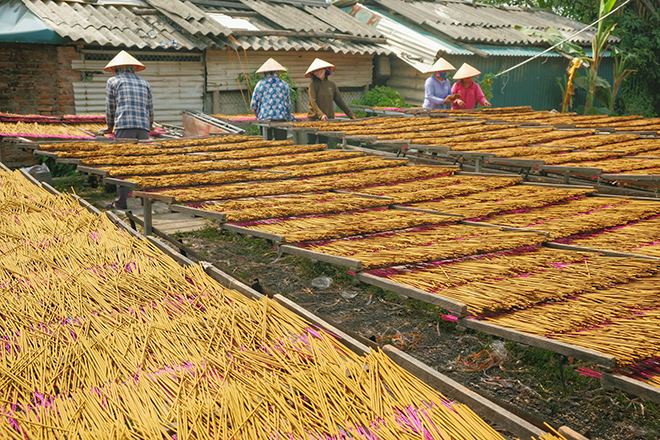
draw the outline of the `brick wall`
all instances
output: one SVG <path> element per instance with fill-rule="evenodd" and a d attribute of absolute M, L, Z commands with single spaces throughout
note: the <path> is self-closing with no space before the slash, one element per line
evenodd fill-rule
<path fill-rule="evenodd" d="M 0 136 L 0 161 L 9 168 L 13 169 L 32 166 L 38 163 L 37 156 L 36 157 L 30 149 L 26 151 L 18 147 L 16 142 L 9 140 L 3 140 Z"/>
<path fill-rule="evenodd" d="M 80 80 L 80 73 L 71 70 L 71 60 L 79 57 L 76 47 L 35 44 L 24 44 L 0 43 L 0 112 L 23 114 L 56 115 L 75 114 L 75 103 L 72 83 Z"/>

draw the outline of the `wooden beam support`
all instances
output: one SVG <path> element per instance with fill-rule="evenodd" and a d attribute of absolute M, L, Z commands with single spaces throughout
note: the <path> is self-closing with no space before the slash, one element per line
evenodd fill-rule
<path fill-rule="evenodd" d="M 373 285 L 393 292 L 405 295 L 436 306 L 444 308 L 459 318 L 467 315 L 467 305 L 451 299 L 442 297 L 441 295 L 431 293 L 419 289 L 394 282 L 390 280 L 366 273 L 365 272 L 356 273 L 356 279 L 367 284 Z"/>
<path fill-rule="evenodd" d="M 390 345 L 386 345 L 382 350 L 397 364 L 414 375 L 420 380 L 451 399 L 458 401 L 469 406 L 473 411 L 489 421 L 502 427 L 515 436 L 522 439 L 540 438 L 544 436 L 545 432 L 518 416 L 497 405 L 466 387 L 407 354 Z"/>
<path fill-rule="evenodd" d="M 135 197 L 152 200 L 161 201 L 170 204 L 175 202 L 175 196 L 169 196 L 157 193 L 142 191 L 132 191 L 132 196 Z"/>
<path fill-rule="evenodd" d="M 127 187 L 133 189 L 138 187 L 136 183 L 126 180 L 107 177 L 103 177 L 103 182 L 106 184 L 111 184 L 119 186 Z"/>
<path fill-rule="evenodd" d="M 564 250 L 567 250 L 579 252 L 583 252 L 600 253 L 606 256 L 617 257 L 639 258 L 644 259 L 656 260 L 660 260 L 660 258 L 656 257 L 650 256 L 605 250 L 579 246 L 571 245 L 560 243 L 551 242 L 547 242 L 542 245 L 549 248 Z"/>
<path fill-rule="evenodd" d="M 103 169 L 81 165 L 77 165 L 76 171 L 81 172 L 79 173 L 98 175 L 104 177 L 109 176 L 109 171 Z"/>
<path fill-rule="evenodd" d="M 618 389 L 630 394 L 641 397 L 660 404 L 660 388 L 653 386 L 642 381 L 618 374 L 611 374 L 603 371 L 601 378 L 601 383 L 605 389 Z"/>
<path fill-rule="evenodd" d="M 311 323 L 337 336 L 340 341 L 352 351 L 361 355 L 369 354 L 370 348 L 340 329 L 330 324 L 326 321 L 296 304 L 292 301 L 277 293 L 273 298 L 274 300 L 287 309 L 302 317 Z"/>
<path fill-rule="evenodd" d="M 290 245 L 280 245 L 278 249 L 280 253 L 284 253 L 298 256 L 310 259 L 310 260 L 321 261 L 346 267 L 354 271 L 360 271 L 362 268 L 362 262 L 351 258 L 343 257 L 319 252 Z"/>
<path fill-rule="evenodd" d="M 276 243 L 283 243 L 286 241 L 284 236 L 261 231 L 240 226 L 231 224 L 224 223 L 219 226 L 223 229 L 240 234 L 244 235 L 248 235 L 265 239 L 270 240 Z"/>
<path fill-rule="evenodd" d="M 221 222 L 226 222 L 226 214 L 224 213 L 211 211 L 180 205 L 170 205 L 169 207 L 170 211 L 184 213 L 203 218 L 207 218 Z"/>
<path fill-rule="evenodd" d="M 581 359 L 588 362 L 592 362 L 607 369 L 610 369 L 616 366 L 616 358 L 599 352 L 547 338 L 538 336 L 508 328 L 487 322 L 468 318 L 463 318 L 458 321 L 459 326 L 479 331 L 509 340 L 544 349 L 564 355 Z"/>

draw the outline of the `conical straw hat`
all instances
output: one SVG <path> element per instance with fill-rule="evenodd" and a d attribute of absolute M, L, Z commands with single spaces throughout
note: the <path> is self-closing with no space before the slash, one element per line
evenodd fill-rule
<path fill-rule="evenodd" d="M 469 78 L 479 75 L 481 72 L 467 63 L 464 63 L 453 76 L 454 80 Z"/>
<path fill-rule="evenodd" d="M 260 68 L 255 72 L 257 73 L 261 73 L 274 71 L 277 72 L 284 72 L 287 70 L 284 67 L 272 58 L 270 58 L 265 62 L 264 62 Z"/>
<path fill-rule="evenodd" d="M 306 72 L 304 76 L 309 77 L 313 71 L 325 68 L 331 69 L 334 73 L 335 67 L 333 64 L 327 62 L 319 58 L 316 58 L 309 67 Z"/>
<path fill-rule="evenodd" d="M 107 72 L 112 72 L 114 67 L 121 66 L 135 66 L 135 71 L 143 71 L 146 67 L 140 62 L 127 52 L 122 50 L 105 66 L 103 70 Z"/>
<path fill-rule="evenodd" d="M 443 58 L 440 58 L 433 64 L 427 72 L 428 73 L 432 72 L 443 71 L 456 70 L 456 68 L 451 64 Z"/>

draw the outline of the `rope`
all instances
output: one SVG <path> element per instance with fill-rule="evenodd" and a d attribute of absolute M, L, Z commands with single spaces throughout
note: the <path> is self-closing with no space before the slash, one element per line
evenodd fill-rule
<path fill-rule="evenodd" d="M 631 1 L 632 0 L 625 0 L 623 3 L 591 24 L 586 26 L 582 29 L 573 34 L 540 53 L 508 69 L 498 73 L 493 77 L 497 77 L 515 69 L 531 61 L 536 58 L 541 56 L 567 41 L 578 35 L 597 24 L 601 21 L 608 17 Z"/>

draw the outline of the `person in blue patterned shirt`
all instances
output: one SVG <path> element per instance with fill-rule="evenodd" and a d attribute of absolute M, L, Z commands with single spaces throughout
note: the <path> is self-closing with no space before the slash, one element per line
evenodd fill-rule
<path fill-rule="evenodd" d="M 286 72 L 286 69 L 274 59 L 270 58 L 255 72 L 264 74 L 264 78 L 258 82 L 253 92 L 251 103 L 251 108 L 258 120 L 265 121 L 274 121 L 279 122 L 290 121 L 294 119 L 292 114 L 289 85 L 279 77 L 279 72 Z M 263 127 L 264 139 L 286 140 L 288 132 L 284 129 L 278 129 L 270 127 Z"/>
<path fill-rule="evenodd" d="M 115 139 L 148 139 L 153 125 L 154 116 L 151 87 L 147 81 L 137 76 L 136 72 L 146 69 L 144 65 L 128 53 L 123 50 L 105 66 L 104 71 L 114 73 L 114 76 L 108 79 L 106 85 L 106 122 L 108 126 L 104 133 L 114 133 Z M 128 187 L 117 186 L 118 198 L 106 208 L 127 209 Z"/>

